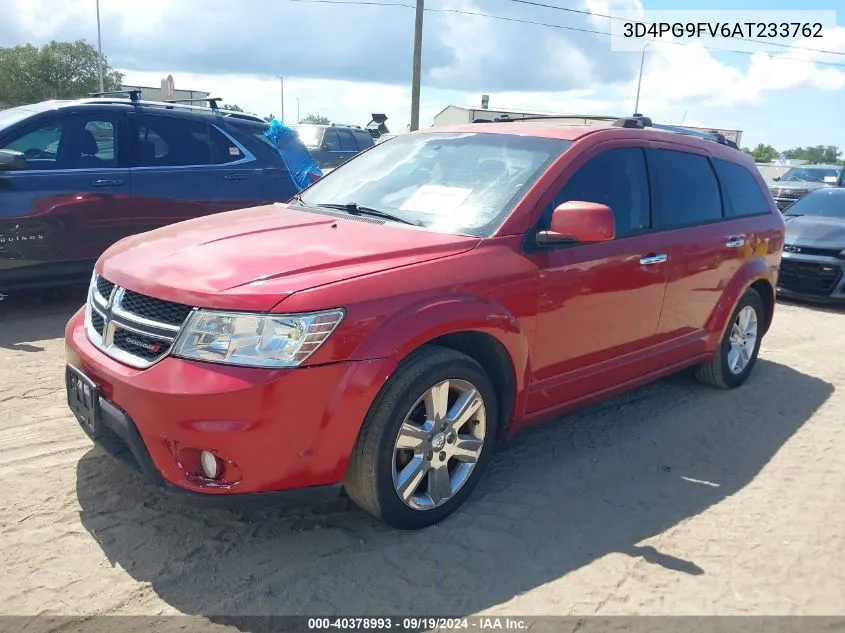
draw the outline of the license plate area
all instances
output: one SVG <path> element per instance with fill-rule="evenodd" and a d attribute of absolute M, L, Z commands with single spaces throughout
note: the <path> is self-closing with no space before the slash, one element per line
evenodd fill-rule
<path fill-rule="evenodd" d="M 94 382 L 77 369 L 68 365 L 66 369 L 66 387 L 69 406 L 79 422 L 93 435 L 98 435 L 100 426 L 99 390 Z"/>

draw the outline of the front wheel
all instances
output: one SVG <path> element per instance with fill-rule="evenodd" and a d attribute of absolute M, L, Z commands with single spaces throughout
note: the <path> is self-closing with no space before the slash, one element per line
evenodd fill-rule
<path fill-rule="evenodd" d="M 363 425 L 352 456 L 344 485 L 349 496 L 359 507 L 394 527 L 402 529 L 420 529 L 438 522 L 456 510 L 469 495 L 481 476 L 492 452 L 498 412 L 494 388 L 483 368 L 472 358 L 450 349 L 432 347 L 419 350 L 397 370 L 374 403 Z"/>
<path fill-rule="evenodd" d="M 726 389 L 737 388 L 746 381 L 756 363 L 763 334 L 766 312 L 762 299 L 756 290 L 748 289 L 741 298 L 732 316 L 721 343 L 711 362 L 699 368 L 696 375 L 699 381 L 710 386 Z"/>

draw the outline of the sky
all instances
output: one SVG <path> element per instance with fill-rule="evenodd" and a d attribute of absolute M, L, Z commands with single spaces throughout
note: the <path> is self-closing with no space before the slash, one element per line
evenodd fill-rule
<path fill-rule="evenodd" d="M 742 145 L 771 144 L 780 150 L 818 144 L 845 146 L 845 5 L 835 0 L 535 0 L 540 3 L 579 11 L 563 11 L 517 0 L 426 0 L 423 33 L 420 126 L 430 126 L 436 113 L 448 105 L 480 105 L 482 93 L 490 95 L 490 109 L 510 108 L 574 114 L 624 115 L 633 113 L 641 58 L 640 52 L 612 50 L 610 37 L 584 31 L 611 31 L 610 11 L 709 9 L 717 19 L 728 19 L 727 10 L 837 10 L 835 26 L 823 29 L 823 38 L 777 40 L 795 46 L 832 52 L 823 53 L 731 40 L 707 45 L 757 52 L 753 55 L 706 50 L 701 42 L 650 44 L 645 55 L 639 110 L 657 122 L 743 130 Z M 415 0 L 366 0 L 388 6 L 341 4 L 346 0 L 100 0 L 103 52 L 112 66 L 125 74 L 125 84 L 159 86 L 162 77 L 172 73 L 176 88 L 207 91 L 258 115 L 280 114 L 280 75 L 284 76 L 284 122 L 290 124 L 309 114 L 320 114 L 340 123 L 366 124 L 374 111 L 387 114 L 390 131 L 404 131 L 409 121 Z M 97 45 L 96 0 L 0 0 L 0 47 L 82 39 Z"/>

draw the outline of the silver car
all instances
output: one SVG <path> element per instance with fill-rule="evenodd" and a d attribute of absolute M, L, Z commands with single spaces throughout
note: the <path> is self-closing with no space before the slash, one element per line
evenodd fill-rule
<path fill-rule="evenodd" d="M 845 186 L 845 174 L 842 166 L 818 164 L 816 165 L 804 165 L 793 167 L 779 177 L 775 177 L 769 187 L 771 193 L 778 207 L 782 211 L 794 202 L 810 192 L 828 186 Z"/>

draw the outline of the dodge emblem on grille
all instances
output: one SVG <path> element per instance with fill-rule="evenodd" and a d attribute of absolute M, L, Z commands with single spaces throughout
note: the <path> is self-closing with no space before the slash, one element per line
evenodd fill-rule
<path fill-rule="evenodd" d="M 785 246 L 784 249 L 786 252 L 795 253 L 800 253 L 802 249 L 800 247 L 794 246 Z"/>

